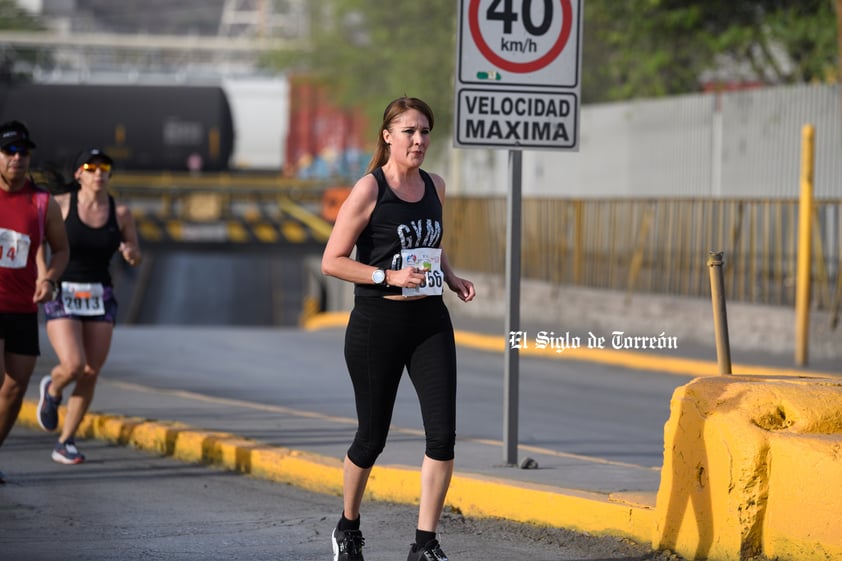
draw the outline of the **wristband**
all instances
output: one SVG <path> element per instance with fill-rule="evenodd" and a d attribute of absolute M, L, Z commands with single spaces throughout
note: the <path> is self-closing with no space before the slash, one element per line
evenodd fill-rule
<path fill-rule="evenodd" d="M 41 282 L 48 282 L 51 287 L 51 292 L 53 300 L 57 298 L 59 289 L 57 282 L 52 279 L 48 278 L 43 278 L 45 279 L 41 279 Z"/>

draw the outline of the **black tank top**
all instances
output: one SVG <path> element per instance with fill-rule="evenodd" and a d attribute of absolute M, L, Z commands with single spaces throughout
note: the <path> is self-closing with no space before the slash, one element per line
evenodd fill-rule
<path fill-rule="evenodd" d="M 422 247 L 439 248 L 442 237 L 442 206 L 432 179 L 424 170 L 419 170 L 425 186 L 423 197 L 418 202 L 407 202 L 400 199 L 389 186 L 380 167 L 371 172 L 377 181 L 378 189 L 377 200 L 369 222 L 358 238 L 356 244 L 356 260 L 362 263 L 385 269 L 391 269 L 395 254 L 399 256 L 402 249 L 412 249 Z M 401 287 L 386 287 L 385 285 L 355 284 L 355 295 L 366 296 L 382 296 L 388 294 L 401 294 Z"/>
<path fill-rule="evenodd" d="M 78 191 L 72 191 L 70 198 L 70 203 L 65 223 L 70 251 L 70 260 L 62 276 L 62 281 L 89 283 L 101 283 L 105 286 L 112 286 L 112 281 L 109 269 L 110 261 L 117 250 L 122 240 L 116 214 L 116 205 L 114 199 L 109 195 L 109 207 L 108 218 L 105 224 L 99 228 L 90 227 L 81 221 L 78 214 Z"/>

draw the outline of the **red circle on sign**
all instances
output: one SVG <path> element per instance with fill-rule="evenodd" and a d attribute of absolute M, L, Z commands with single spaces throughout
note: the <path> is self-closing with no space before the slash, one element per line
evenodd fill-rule
<path fill-rule="evenodd" d="M 570 0 L 559 0 L 562 11 L 562 27 L 558 38 L 549 51 L 544 55 L 533 61 L 521 63 L 506 60 L 493 51 L 485 41 L 480 30 L 478 13 L 481 0 L 471 0 L 469 8 L 469 23 L 472 36 L 477 47 L 486 59 L 500 68 L 512 72 L 521 73 L 534 72 L 546 66 L 556 59 L 564 48 L 569 38 L 572 27 L 572 8 Z"/>

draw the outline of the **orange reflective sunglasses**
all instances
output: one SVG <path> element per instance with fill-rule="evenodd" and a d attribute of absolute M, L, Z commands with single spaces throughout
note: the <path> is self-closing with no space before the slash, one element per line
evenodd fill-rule
<path fill-rule="evenodd" d="M 98 169 L 104 173 L 110 173 L 112 166 L 111 164 L 103 162 L 98 163 L 86 163 L 82 166 L 84 170 L 93 173 Z"/>

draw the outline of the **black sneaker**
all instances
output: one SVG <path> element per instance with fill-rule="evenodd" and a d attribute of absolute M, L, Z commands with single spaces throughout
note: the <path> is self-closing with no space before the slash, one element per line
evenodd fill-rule
<path fill-rule="evenodd" d="M 360 530 L 340 530 L 336 527 L 332 534 L 332 541 L 334 557 L 333 561 L 364 561 L 362 550 L 365 541 Z"/>
<path fill-rule="evenodd" d="M 448 561 L 447 557 L 441 549 L 438 540 L 433 539 L 423 546 L 423 547 L 416 549 L 416 544 L 413 544 L 408 555 L 407 561 Z"/>
<path fill-rule="evenodd" d="M 58 425 L 58 408 L 61 402 L 61 398 L 57 399 L 53 398 L 48 392 L 49 387 L 52 381 L 50 375 L 43 377 L 40 383 L 39 390 L 40 394 L 37 412 L 37 417 L 39 425 L 46 431 L 55 431 Z"/>
<path fill-rule="evenodd" d="M 60 442 L 56 444 L 51 456 L 53 460 L 59 463 L 70 465 L 85 462 L 85 456 L 80 452 L 75 444 L 74 439 L 70 438 L 64 443 Z"/>

